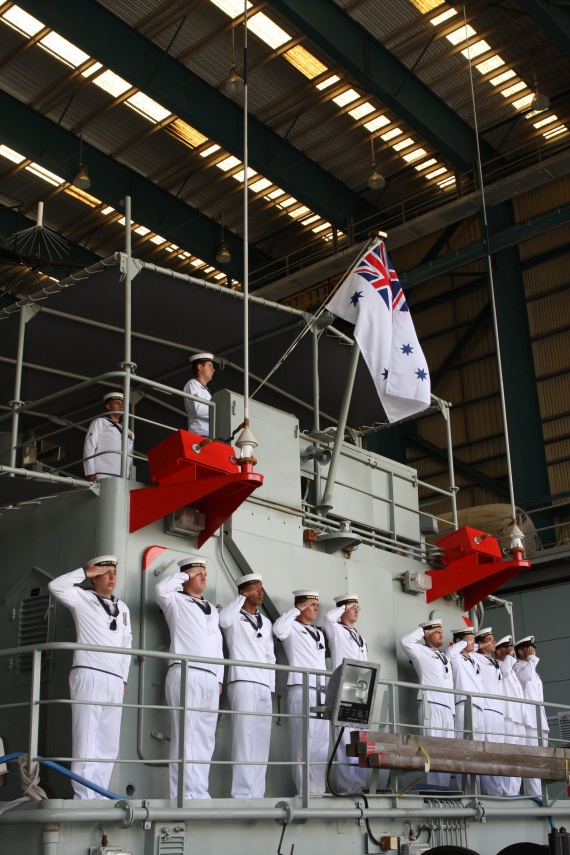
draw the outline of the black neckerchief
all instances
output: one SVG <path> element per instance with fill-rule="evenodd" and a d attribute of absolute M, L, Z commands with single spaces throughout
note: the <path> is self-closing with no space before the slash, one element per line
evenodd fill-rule
<path fill-rule="evenodd" d="M 114 420 L 111 417 L 107 416 L 103 417 L 114 426 L 122 435 L 122 425 L 121 423 Z"/>
<path fill-rule="evenodd" d="M 320 631 L 316 628 L 309 624 L 302 624 L 302 625 L 313 639 L 317 645 L 318 650 L 324 650 L 324 646 L 320 639 Z"/>
<path fill-rule="evenodd" d="M 448 660 L 447 656 L 439 650 L 434 648 L 431 648 L 436 655 L 441 661 L 445 668 L 445 674 L 449 673 Z"/>
<path fill-rule="evenodd" d="M 184 591 L 179 591 L 179 593 L 189 598 L 194 604 L 198 605 L 205 615 L 211 615 L 211 606 L 209 602 L 205 601 L 200 597 L 194 597 Z"/>
<path fill-rule="evenodd" d="M 107 613 L 112 619 L 109 627 L 111 631 L 117 631 L 117 623 L 116 619 L 119 615 L 118 599 L 113 596 L 110 599 L 111 605 L 109 605 L 108 599 L 102 597 L 95 592 L 94 593 L 97 599 Z"/>
<path fill-rule="evenodd" d="M 502 681 L 502 675 L 500 671 L 500 667 L 499 662 L 495 659 L 486 655 L 487 654 L 483 654 L 488 661 L 490 665 L 492 665 L 498 672 L 498 681 Z"/>
<path fill-rule="evenodd" d="M 480 674 L 480 668 L 478 664 L 474 660 L 471 656 L 470 654 L 461 653 L 461 654 L 466 660 L 470 662 L 472 666 L 476 669 L 476 674 Z"/>
<path fill-rule="evenodd" d="M 261 614 L 256 610 L 255 615 L 253 616 L 242 608 L 240 612 L 245 618 L 252 628 L 257 634 L 258 639 L 262 637 L 262 633 L 261 631 L 263 623 Z"/>
<path fill-rule="evenodd" d="M 358 645 L 360 649 L 364 649 L 364 640 L 357 630 L 353 627 L 349 627 L 340 621 L 340 625 L 344 627 L 349 633 L 353 639 Z"/>

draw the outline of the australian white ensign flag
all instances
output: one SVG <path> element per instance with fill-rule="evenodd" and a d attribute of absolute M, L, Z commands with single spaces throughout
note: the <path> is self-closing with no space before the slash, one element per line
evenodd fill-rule
<path fill-rule="evenodd" d="M 354 334 L 373 379 L 388 420 L 393 423 L 429 407 L 431 387 L 428 367 L 416 334 L 405 297 L 396 273 L 387 254 L 383 241 L 377 240 L 350 272 L 342 285 L 326 306 L 329 311 L 355 325 Z"/>

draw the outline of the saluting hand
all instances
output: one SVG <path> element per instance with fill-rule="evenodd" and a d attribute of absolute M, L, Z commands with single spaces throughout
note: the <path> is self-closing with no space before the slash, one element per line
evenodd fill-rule
<path fill-rule="evenodd" d="M 85 570 L 85 574 L 87 578 L 93 578 L 98 576 L 105 575 L 112 569 L 116 569 L 111 565 L 106 566 L 94 565 L 89 565 Z"/>

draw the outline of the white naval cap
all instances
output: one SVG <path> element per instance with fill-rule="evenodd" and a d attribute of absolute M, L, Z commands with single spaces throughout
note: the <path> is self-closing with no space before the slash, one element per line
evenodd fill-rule
<path fill-rule="evenodd" d="M 479 642 L 479 641 L 492 634 L 492 627 L 487 627 L 477 631 L 475 634 L 475 641 Z"/>
<path fill-rule="evenodd" d="M 515 649 L 524 647 L 535 646 L 535 636 L 531 635 L 521 639 L 514 644 Z"/>
<path fill-rule="evenodd" d="M 189 361 L 192 364 L 196 362 L 201 362 L 210 361 L 214 362 L 215 360 L 214 354 L 209 352 L 199 352 L 201 353 L 194 354 L 190 356 Z"/>
<path fill-rule="evenodd" d="M 359 604 L 359 599 L 358 594 L 354 593 L 348 593 L 335 597 L 334 596 L 334 601 L 338 606 L 351 604 L 355 603 Z"/>
<path fill-rule="evenodd" d="M 239 591 L 243 587 L 255 582 L 262 582 L 263 578 L 261 574 L 252 573 L 244 575 L 236 580 L 236 585 Z"/>
<path fill-rule="evenodd" d="M 201 556 L 197 555 L 191 555 L 193 556 L 188 556 L 178 561 L 178 565 L 181 572 L 183 572 L 196 567 L 202 567 L 206 568 L 207 564 L 206 559 Z"/>
<path fill-rule="evenodd" d="M 496 643 L 496 647 L 507 646 L 513 646 L 513 639 L 511 635 L 506 635 L 498 641 Z"/>
<path fill-rule="evenodd" d="M 120 400 L 124 400 L 124 396 L 122 392 L 118 391 L 113 391 L 105 394 L 102 399 L 106 403 L 112 400 L 118 399 Z"/>
<path fill-rule="evenodd" d="M 319 591 L 314 589 L 300 589 L 292 592 L 296 602 L 298 600 L 313 599 L 319 600 Z"/>
<path fill-rule="evenodd" d="M 422 623 L 418 626 L 424 630 L 424 632 L 428 632 L 435 629 L 442 628 L 442 620 L 432 620 L 427 622 Z"/>
<path fill-rule="evenodd" d="M 118 563 L 118 556 L 111 554 L 104 555 L 98 556 L 88 561 L 86 565 L 87 567 L 94 566 L 116 566 Z"/>
<path fill-rule="evenodd" d="M 465 626 L 459 629 L 452 630 L 452 635 L 454 639 L 458 639 L 462 638 L 466 635 L 474 634 L 475 630 L 472 626 Z"/>

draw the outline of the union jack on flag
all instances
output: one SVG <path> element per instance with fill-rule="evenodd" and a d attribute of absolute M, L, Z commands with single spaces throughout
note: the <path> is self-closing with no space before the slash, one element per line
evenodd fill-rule
<path fill-rule="evenodd" d="M 376 240 L 350 271 L 342 285 L 325 307 L 338 316 L 355 325 L 355 336 L 374 381 L 388 420 L 394 422 L 423 410 L 430 404 L 431 394 L 429 371 L 413 325 L 407 302 L 396 272 L 390 260 L 383 241 Z"/>

